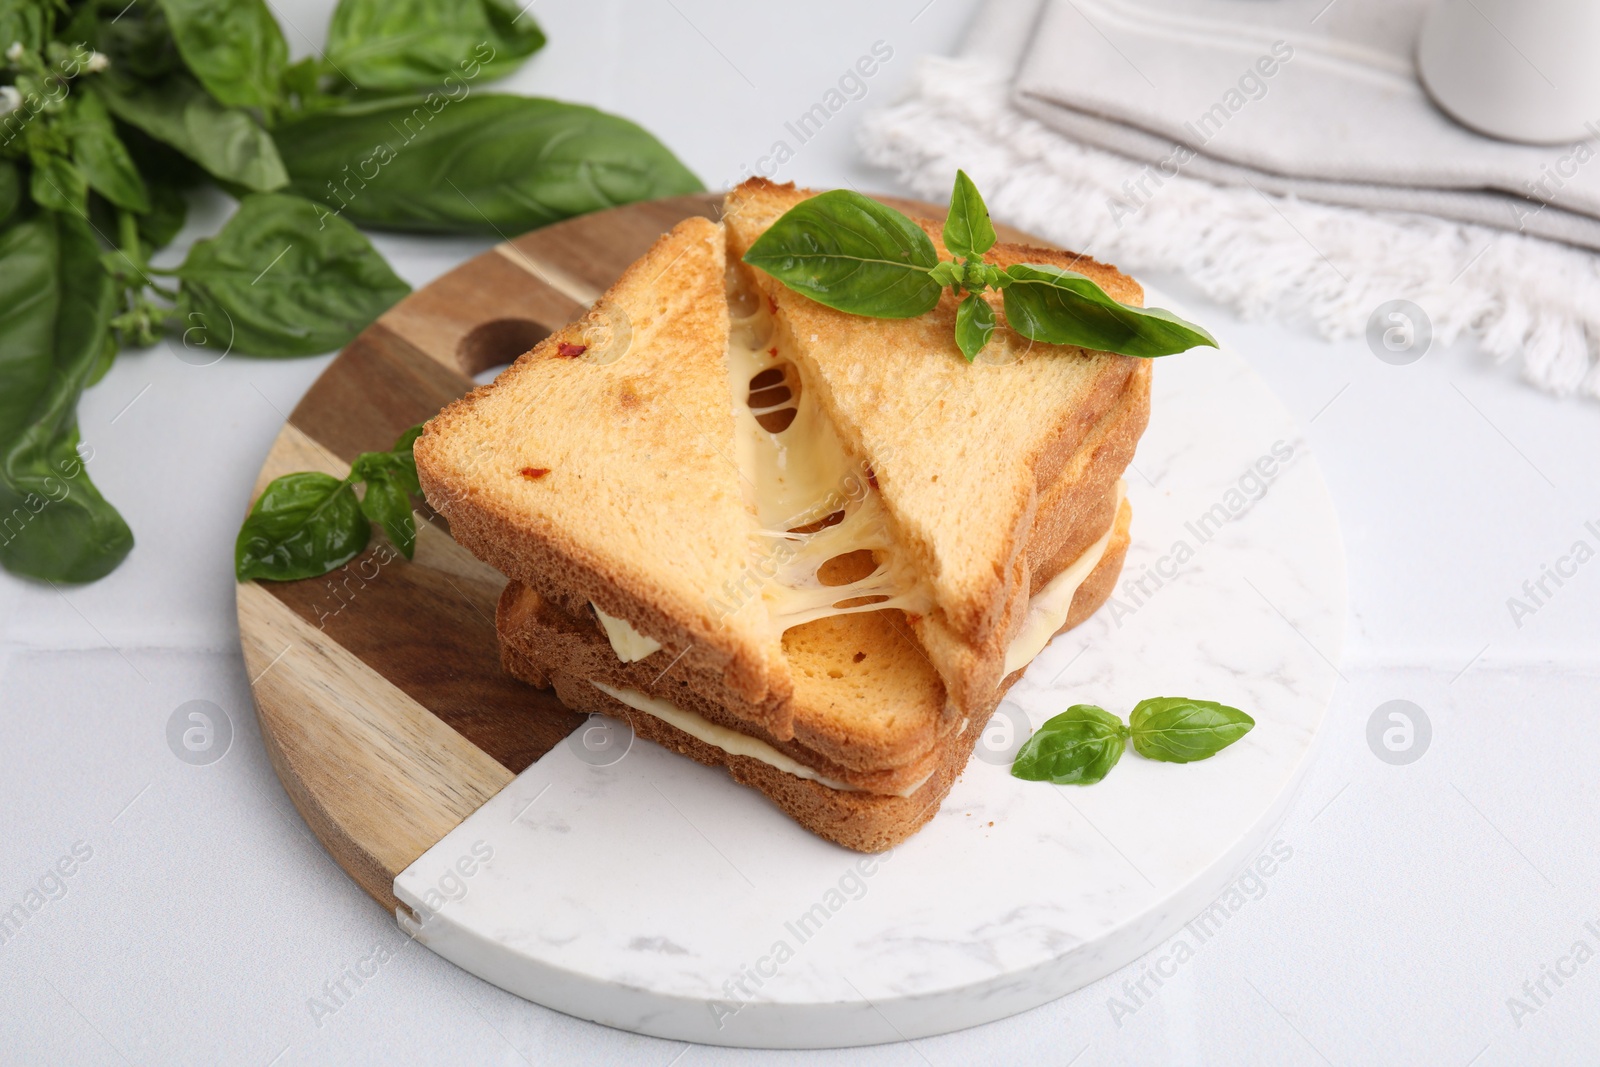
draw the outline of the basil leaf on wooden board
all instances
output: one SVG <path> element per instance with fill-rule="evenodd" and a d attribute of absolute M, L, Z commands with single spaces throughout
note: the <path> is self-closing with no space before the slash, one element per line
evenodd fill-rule
<path fill-rule="evenodd" d="M 287 65 L 287 46 L 278 23 L 264 0 L 160 0 L 174 41 L 190 71 L 218 102 L 226 106 L 271 109 L 280 101 L 282 79 Z"/>
<path fill-rule="evenodd" d="M 1185 763 L 1209 758 L 1249 732 L 1255 724 L 1253 718 L 1241 710 L 1211 701 L 1167 697 L 1149 699 L 1139 702 L 1130 715 L 1131 737 L 1136 752 L 1148 759 L 1179 763 Z"/>
<path fill-rule="evenodd" d="M 1177 353 L 1198 346 L 1217 347 L 1214 338 L 1203 329 L 1161 309 L 1132 307 L 1115 301 L 1093 281 L 1082 274 L 1046 265 L 1018 264 L 1004 269 L 1011 282 L 1003 290 L 1008 325 L 1024 337 L 1044 343 L 1063 344 L 1139 357 L 1154 357 Z"/>
<path fill-rule="evenodd" d="M 452 4 L 432 0 L 340 0 L 328 28 L 327 64 L 359 88 L 379 90 L 422 90 L 445 84 L 447 79 L 490 81 L 510 73 L 547 41 L 534 19 L 509 0 L 458 0 Z"/>
<path fill-rule="evenodd" d="M 701 183 L 655 138 L 631 122 L 593 109 L 552 100 L 479 93 L 454 99 L 441 92 L 406 98 L 354 103 L 319 111 L 274 131 L 295 192 L 323 203 L 328 211 L 358 224 L 402 230 L 510 235 L 571 217 L 631 202 L 701 191 Z"/>
<path fill-rule="evenodd" d="M 344 345 L 409 291 L 361 233 L 340 218 L 328 216 L 307 200 L 284 194 L 258 194 L 245 197 L 236 213 L 215 237 L 196 242 L 177 272 L 181 282 L 177 311 L 184 322 L 199 323 L 215 336 L 233 338 L 233 349 L 244 354 L 274 357 L 307 355 L 330 351 Z"/>
<path fill-rule="evenodd" d="M 366 548 L 372 531 L 350 483 L 321 472 L 301 472 L 283 476 L 270 483 L 257 500 L 243 524 L 236 541 L 235 559 L 237 580 L 265 579 L 285 581 L 319 576 L 348 562 Z"/>
<path fill-rule="evenodd" d="M 151 211 L 150 193 L 131 155 L 117 134 L 109 113 L 102 99 L 94 94 L 80 93 L 75 95 L 69 109 L 66 126 L 72 149 L 72 160 L 85 177 L 89 186 L 116 205 L 138 212 Z"/>
<path fill-rule="evenodd" d="M 977 292 L 966 294 L 958 306 L 955 330 L 956 341 L 969 364 L 986 345 L 996 327 L 994 311 L 987 301 Z"/>
<path fill-rule="evenodd" d="M 942 287 L 929 273 L 940 263 L 932 241 L 922 229 L 900 212 L 851 190 L 834 190 L 802 201 L 772 224 L 752 245 L 743 258 L 746 263 L 764 270 L 789 288 L 827 306 L 852 314 L 882 318 L 910 318 L 926 313 L 937 305 Z"/>
<path fill-rule="evenodd" d="M 134 540 L 125 522 L 91 482 L 78 451 L 77 403 L 86 382 L 103 359 L 119 289 L 100 267 L 98 245 L 87 224 L 76 216 L 40 214 L 0 230 L 0 562 L 10 571 L 52 581 L 88 582 L 110 573 L 130 551 Z"/>
<path fill-rule="evenodd" d="M 404 432 L 397 440 L 392 450 L 406 491 L 410 494 L 420 496 L 422 492 L 413 451 L 415 442 L 421 436 L 425 425 L 419 424 Z"/>
<path fill-rule="evenodd" d="M 1079 704 L 1050 719 L 1024 743 L 1012 765 L 1012 776 L 1028 780 L 1048 781 L 1057 784 L 1089 785 L 1102 780 L 1122 757 L 1128 730 L 1119 718 L 1096 706 Z"/>
<path fill-rule="evenodd" d="M 980 256 L 994 246 L 997 239 L 987 208 L 974 184 L 964 171 L 958 170 L 942 235 L 947 250 L 953 255 L 963 257 Z"/>
<path fill-rule="evenodd" d="M 145 84 L 126 79 L 108 78 L 114 67 L 93 81 L 94 89 L 117 118 L 182 152 L 214 177 L 256 191 L 270 191 L 286 185 L 288 176 L 271 135 L 245 110 L 221 106 L 192 78 L 184 74 L 172 74 L 157 82 Z"/>
<path fill-rule="evenodd" d="M 414 555 L 416 532 L 410 498 L 403 483 L 403 478 L 389 454 L 373 454 L 383 456 L 390 461 L 385 464 L 368 466 L 361 474 L 367 484 L 361 501 L 361 509 L 366 518 L 379 525 L 384 531 L 391 543 L 410 560 Z"/>

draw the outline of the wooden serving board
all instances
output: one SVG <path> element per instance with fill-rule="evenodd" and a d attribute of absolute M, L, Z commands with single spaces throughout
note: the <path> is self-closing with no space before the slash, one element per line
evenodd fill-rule
<path fill-rule="evenodd" d="M 551 695 L 511 679 L 499 667 L 493 615 L 505 579 L 452 542 L 445 521 L 420 502 L 416 559 L 395 558 L 380 535 L 363 555 L 330 576 L 294 582 L 248 582 L 238 586 L 237 605 L 242 645 L 264 741 L 275 771 L 303 818 L 346 873 L 392 913 L 394 877 L 585 720 Z M 259 472 L 254 495 L 283 473 L 318 469 L 342 478 L 359 452 L 389 448 L 398 435 L 474 387 L 473 375 L 513 360 L 557 328 L 579 316 L 657 237 L 688 216 L 717 217 L 722 197 L 704 194 L 625 206 L 556 224 L 499 245 L 406 297 L 346 347 L 296 406 Z M 943 211 L 930 204 L 883 198 L 906 212 L 938 219 Z M 999 227 L 1005 239 L 1043 243 Z"/>

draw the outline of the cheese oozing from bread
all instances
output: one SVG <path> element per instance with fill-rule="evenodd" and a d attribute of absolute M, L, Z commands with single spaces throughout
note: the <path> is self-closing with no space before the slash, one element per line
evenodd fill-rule
<path fill-rule="evenodd" d="M 730 327 L 727 356 L 735 427 L 735 460 L 756 518 L 752 565 L 762 579 L 761 596 L 778 633 L 830 615 L 892 608 L 921 613 L 931 608 L 931 595 L 897 550 L 869 467 L 851 457 L 805 376 L 804 361 L 786 359 L 773 315 L 736 267 L 728 279 Z M 838 585 L 825 582 L 823 569 L 830 560 L 870 550 L 875 564 L 869 573 Z"/>
<path fill-rule="evenodd" d="M 1099 564 L 1111 541 L 1125 494 L 1126 482 L 1119 480 L 1116 504 L 1111 524 L 1099 540 L 1093 544 L 1030 599 L 1022 628 L 1007 645 L 1002 678 L 1027 665 L 1042 652 L 1052 638 L 1066 623 L 1077 590 Z"/>
<path fill-rule="evenodd" d="M 610 643 L 622 663 L 631 663 L 646 658 L 663 647 L 660 642 L 641 633 L 627 621 L 607 614 L 591 601 L 590 605 L 605 632 Z"/>
<path fill-rule="evenodd" d="M 655 717 L 701 741 L 734 755 L 755 759 L 791 775 L 812 781 L 831 789 L 846 791 L 860 791 L 855 786 L 830 778 L 795 760 L 764 741 L 714 723 L 700 715 L 680 708 L 666 701 L 635 690 L 614 687 L 598 681 L 591 681 L 592 685 L 609 696 L 635 710 Z M 894 796 L 909 797 L 927 781 L 925 776 Z"/>

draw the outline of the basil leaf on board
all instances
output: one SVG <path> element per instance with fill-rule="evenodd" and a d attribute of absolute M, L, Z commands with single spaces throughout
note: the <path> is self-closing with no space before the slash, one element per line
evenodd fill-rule
<path fill-rule="evenodd" d="M 233 349 L 244 354 L 275 357 L 317 354 L 340 348 L 409 291 L 362 234 L 342 219 L 325 215 L 319 223 L 317 206 L 299 197 L 282 194 L 247 195 L 234 215 L 216 236 L 196 243 L 177 272 L 182 283 L 176 312 L 187 323 L 199 323 L 216 336 L 233 338 Z"/>
<path fill-rule="evenodd" d="M 1096 706 L 1079 704 L 1050 719 L 1024 743 L 1014 760 L 1011 772 L 1015 777 L 1058 784 L 1089 785 L 1102 780 L 1122 757 L 1128 730 L 1119 718 Z"/>
<path fill-rule="evenodd" d="M 87 583 L 110 573 L 130 552 L 134 540 L 125 522 L 91 482 L 78 451 L 77 403 L 88 378 L 101 363 L 118 294 L 117 285 L 99 266 L 99 249 L 93 233 L 78 216 L 42 214 L 0 230 L 0 564 L 10 571 L 52 581 Z"/>
<path fill-rule="evenodd" d="M 1238 709 L 1210 701 L 1168 697 L 1143 700 L 1135 707 L 1130 716 L 1132 742 L 1136 752 L 1148 759 L 1179 763 L 1185 763 L 1208 758 L 1247 734 L 1255 724 L 1253 717 Z"/>
<path fill-rule="evenodd" d="M 953 255 L 963 257 L 980 256 L 996 244 L 997 237 L 987 209 L 975 185 L 964 171 L 958 170 L 942 235 L 947 250 Z"/>
<path fill-rule="evenodd" d="M 284 581 L 320 576 L 346 563 L 361 552 L 370 540 L 371 528 L 349 483 L 320 472 L 301 472 L 278 477 L 264 489 L 242 526 L 236 541 L 235 560 L 237 580 L 266 579 Z"/>
<path fill-rule="evenodd" d="M 1063 344 L 1139 357 L 1154 357 L 1177 353 L 1198 346 L 1217 347 L 1215 339 L 1203 329 L 1161 309 L 1132 307 L 1113 300 L 1098 284 L 1082 274 L 1047 265 L 1017 264 L 1004 269 L 1011 282 L 1003 290 L 1008 325 L 1024 337 L 1044 343 Z"/>
<path fill-rule="evenodd" d="M 936 307 L 941 293 L 940 283 L 929 274 L 940 263 L 930 237 L 910 219 L 894 209 L 850 190 L 833 190 L 805 200 L 781 216 L 752 245 L 742 260 L 768 273 L 789 288 L 827 306 L 852 314 L 883 318 L 912 318 Z"/>
<path fill-rule="evenodd" d="M 397 440 L 392 450 L 406 491 L 412 495 L 421 496 L 422 492 L 413 451 L 415 442 L 421 436 L 425 425 L 419 424 L 404 432 Z"/>
<path fill-rule="evenodd" d="M 229 107 L 257 107 L 270 110 L 280 101 L 282 77 L 287 66 L 287 46 L 278 23 L 264 0 L 160 0 L 177 47 L 190 71 L 218 102 Z"/>
<path fill-rule="evenodd" d="M 391 543 L 409 559 L 413 558 L 415 548 L 416 532 L 410 499 L 403 481 L 403 476 L 397 469 L 393 457 L 385 453 L 379 453 L 389 462 L 369 466 L 362 472 L 366 485 L 365 493 L 361 500 L 361 509 L 366 518 L 379 525 L 384 531 Z"/>
<path fill-rule="evenodd" d="M 985 346 L 996 327 L 994 311 L 988 302 L 978 293 L 968 293 L 958 305 L 955 330 L 957 344 L 970 364 Z"/>
<path fill-rule="evenodd" d="M 123 78 L 108 78 L 115 66 L 100 75 L 91 84 L 115 117 L 182 152 L 216 178 L 256 191 L 270 191 L 286 185 L 288 176 L 271 135 L 245 110 L 223 107 L 187 74 L 172 74 L 158 82 L 143 84 Z"/>
<path fill-rule="evenodd" d="M 85 177 L 89 186 L 116 205 L 141 213 L 151 211 L 150 193 L 130 154 L 118 136 L 107 108 L 99 95 L 78 93 L 70 106 L 67 128 L 72 148 L 72 160 Z"/>
<path fill-rule="evenodd" d="M 469 0 L 447 4 L 432 0 L 340 0 L 328 28 L 327 64 L 359 88 L 381 90 L 422 90 L 445 84 L 447 78 L 490 81 L 510 73 L 547 41 L 534 19 L 509 0 Z"/>
<path fill-rule="evenodd" d="M 352 103 L 315 112 L 274 131 L 295 192 L 325 204 L 326 211 L 361 225 L 412 231 L 487 233 L 508 236 L 574 216 L 631 202 L 701 191 L 701 183 L 654 137 L 628 121 L 590 108 L 544 99 L 488 94 L 452 97 L 441 92 L 412 97 Z"/>

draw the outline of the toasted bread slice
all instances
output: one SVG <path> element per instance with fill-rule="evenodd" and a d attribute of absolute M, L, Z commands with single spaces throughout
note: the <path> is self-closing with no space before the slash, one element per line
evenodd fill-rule
<path fill-rule="evenodd" d="M 1032 583 L 1025 557 L 1041 485 L 1049 485 L 1137 375 L 1148 375 L 1147 361 L 1072 347 L 1035 344 L 1001 328 L 984 354 L 970 366 L 954 343 L 955 298 L 946 292 L 934 312 L 909 320 L 881 320 L 841 313 L 793 292 L 763 272 L 754 271 L 757 283 L 775 308 L 783 346 L 800 360 L 847 447 L 871 465 L 898 544 L 931 586 L 934 606 L 919 628 L 936 661 L 960 651 L 962 663 L 942 662 L 940 670 L 967 711 L 992 683 L 1011 627 Z M 725 213 L 730 257 L 740 258 L 773 221 L 814 193 L 753 178 L 728 194 Z M 986 256 L 995 265 L 1029 262 L 1057 265 L 1088 275 L 1119 301 L 1142 303 L 1141 287 L 1114 268 L 1060 251 L 1001 244 Z M 939 224 L 921 221 L 937 249 L 944 255 Z M 998 294 L 988 294 L 1001 324 L 1006 320 Z"/>
<path fill-rule="evenodd" d="M 433 418 L 414 448 L 419 474 L 428 501 L 449 520 L 453 538 L 494 567 L 576 612 L 591 603 L 684 652 L 685 663 L 717 675 L 776 736 L 788 736 L 790 680 L 782 647 L 757 599 L 717 608 L 725 589 L 746 583 L 753 518 L 735 463 L 726 358 L 729 324 L 724 288 L 725 240 L 721 226 L 699 217 L 682 221 L 624 273 L 584 317 L 553 334 L 503 372 L 492 385 L 477 389 Z"/>
<path fill-rule="evenodd" d="M 878 778 L 854 776 L 803 748 L 766 739 L 783 753 L 853 788 L 840 789 L 795 775 L 762 760 L 712 745 L 656 716 L 627 705 L 597 687 L 589 671 L 597 660 L 616 662 L 602 631 L 592 620 L 562 619 L 538 604 L 536 595 L 512 582 L 502 599 L 501 656 L 510 674 L 541 687 L 552 687 L 568 708 L 627 720 L 637 734 L 707 765 L 725 766 L 734 780 L 758 790 L 808 830 L 845 847 L 865 852 L 881 851 L 902 842 L 932 818 L 967 761 L 984 724 L 1006 690 L 1021 677 L 1021 670 L 1009 675 L 971 719 L 941 737 L 928 755 L 917 761 L 915 774 Z M 1075 594 L 1063 632 L 1083 622 L 1107 600 L 1120 572 L 1128 545 L 1130 510 L 1124 500 L 1118 511 L 1109 549 Z M 804 721 L 817 695 L 828 688 L 829 669 L 821 666 L 831 659 L 843 673 L 846 663 L 836 652 L 820 652 L 817 688 L 796 687 L 797 716 Z M 841 681 L 839 697 L 848 702 L 863 697 L 850 681 Z M 696 692 L 696 681 L 686 677 L 677 688 L 681 696 Z M 507 606 L 519 619 L 511 631 L 505 625 Z M 930 665 L 923 664 L 926 681 L 938 686 Z M 898 783 L 905 795 L 891 795 L 884 785 Z M 809 650 L 794 650 L 797 658 L 809 657 Z M 586 657 L 578 646 L 586 646 L 594 655 Z"/>

